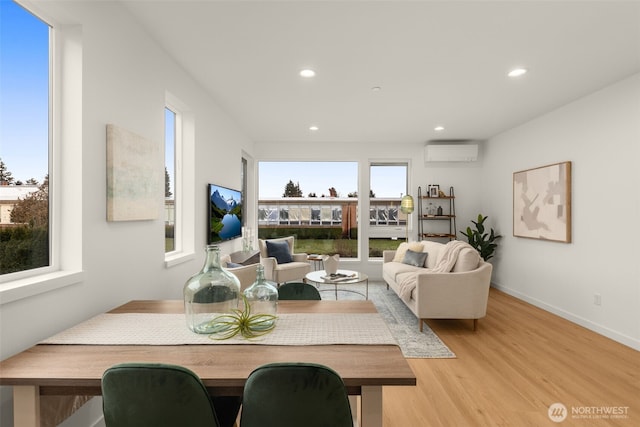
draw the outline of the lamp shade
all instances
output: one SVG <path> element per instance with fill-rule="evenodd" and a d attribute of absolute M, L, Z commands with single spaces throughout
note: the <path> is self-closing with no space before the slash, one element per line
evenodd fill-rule
<path fill-rule="evenodd" d="M 410 195 L 406 195 L 402 198 L 400 208 L 403 213 L 407 214 L 411 214 L 414 210 L 414 200 L 412 196 Z"/>

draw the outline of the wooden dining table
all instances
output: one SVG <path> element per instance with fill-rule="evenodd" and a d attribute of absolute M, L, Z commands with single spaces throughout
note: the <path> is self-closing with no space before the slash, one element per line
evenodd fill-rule
<path fill-rule="evenodd" d="M 241 395 L 248 375 L 258 366 L 274 362 L 312 362 L 329 366 L 340 374 L 351 397 L 355 402 L 357 418 L 361 427 L 382 427 L 382 387 L 387 386 L 416 386 L 416 377 L 397 345 L 374 345 L 351 344 L 327 345 L 247 345 L 239 344 L 210 345 L 77 345 L 39 344 L 0 362 L 0 385 L 13 386 L 14 427 L 40 427 L 40 396 L 101 396 L 101 377 L 106 369 L 118 363 L 139 361 L 175 364 L 189 368 L 201 378 L 211 395 Z M 278 314 L 293 313 L 325 314 L 330 313 L 377 313 L 372 301 L 323 301 L 279 301 Z M 131 313 L 183 313 L 183 302 L 179 300 L 138 300 L 129 302 L 108 312 L 112 314 Z"/>

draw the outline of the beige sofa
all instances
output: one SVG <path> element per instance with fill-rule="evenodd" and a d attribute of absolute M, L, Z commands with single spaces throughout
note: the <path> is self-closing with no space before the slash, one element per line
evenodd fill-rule
<path fill-rule="evenodd" d="M 389 287 L 394 290 L 413 313 L 418 317 L 420 330 L 423 330 L 423 321 L 427 319 L 473 319 L 473 329 L 476 330 L 478 319 L 486 315 L 487 304 L 492 270 L 492 265 L 482 260 L 476 250 L 465 242 L 453 241 L 446 244 L 430 241 L 402 243 L 396 251 L 383 251 L 383 278 Z M 421 266 L 409 265 L 420 261 L 417 252 L 425 252 L 429 255 Z M 409 252 L 409 259 L 404 259 Z"/>

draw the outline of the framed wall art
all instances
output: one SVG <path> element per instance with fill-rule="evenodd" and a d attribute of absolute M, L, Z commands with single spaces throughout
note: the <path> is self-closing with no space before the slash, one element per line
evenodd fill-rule
<path fill-rule="evenodd" d="M 520 237 L 571 243 L 571 162 L 568 161 L 516 172 L 513 173 L 513 236 Z"/>
<path fill-rule="evenodd" d="M 107 162 L 107 221 L 155 220 L 159 218 L 162 203 L 163 191 L 163 164 L 161 146 L 149 140 L 127 130 L 108 123 L 106 130 Z"/>

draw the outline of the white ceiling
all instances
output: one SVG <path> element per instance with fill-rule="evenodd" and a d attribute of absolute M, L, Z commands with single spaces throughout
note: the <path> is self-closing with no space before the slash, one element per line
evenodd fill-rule
<path fill-rule="evenodd" d="M 254 141 L 337 142 L 368 141 L 412 143 L 437 139 L 486 139 L 640 71 L 640 2 L 636 1 L 401 1 L 165 1 L 122 0 L 140 24 L 185 68 L 240 125 Z M 516 66 L 528 67 L 529 74 L 517 79 L 506 78 L 507 71 Z M 302 79 L 297 73 L 306 66 L 318 72 L 314 79 Z M 445 126 L 445 132 L 434 132 L 435 125 Z M 308 131 L 311 124 L 320 128 L 315 132 Z M 382 88 L 377 93 L 370 89 L 376 85 Z"/>

